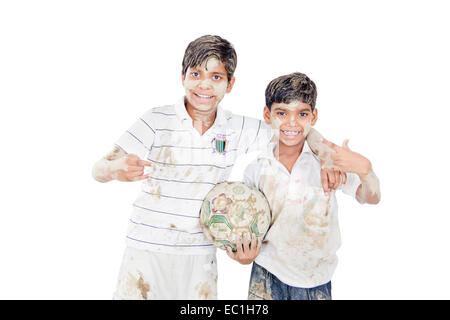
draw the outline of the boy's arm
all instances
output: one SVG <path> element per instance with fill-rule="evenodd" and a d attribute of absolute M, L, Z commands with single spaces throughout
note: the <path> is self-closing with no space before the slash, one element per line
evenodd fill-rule
<path fill-rule="evenodd" d="M 259 253 L 261 248 L 262 242 L 262 237 L 257 238 L 252 232 L 250 242 L 246 234 L 242 234 L 238 243 L 236 243 L 237 251 L 233 252 L 230 247 L 227 247 L 227 255 L 234 260 L 242 264 L 250 264 L 255 260 Z M 257 162 L 253 162 L 248 165 L 244 172 L 243 178 L 243 182 L 249 185 L 258 189 L 258 180 L 259 173 L 258 166 Z"/>
<path fill-rule="evenodd" d="M 107 182 L 112 180 L 127 181 L 135 181 L 145 179 L 150 176 L 144 174 L 144 170 L 146 166 L 151 166 L 150 162 L 142 160 L 146 157 L 152 146 L 155 138 L 155 130 L 152 121 L 152 108 L 140 118 L 126 131 L 120 137 L 117 141 L 113 150 L 101 159 L 95 163 L 92 172 L 94 179 L 100 182 Z"/>
<path fill-rule="evenodd" d="M 149 166 L 152 164 L 147 161 L 141 160 L 135 155 L 131 154 L 127 154 L 122 150 L 115 146 L 114 150 L 109 153 L 94 165 L 92 172 L 94 179 L 100 182 L 108 182 L 112 180 L 127 181 L 135 181 L 145 179 L 149 177 L 149 175 L 144 175 L 145 166 Z"/>
<path fill-rule="evenodd" d="M 334 151 L 326 144 L 322 143 L 323 137 L 318 131 L 313 128 L 312 127 L 306 138 L 309 146 L 314 154 L 320 159 L 321 165 L 321 181 L 324 192 L 328 193 L 337 189 L 340 185 L 344 185 L 346 183 L 347 179 L 346 173 L 339 168 L 333 165 L 333 160 L 331 159 L 331 155 Z"/>
<path fill-rule="evenodd" d="M 338 167 L 344 171 L 357 174 L 361 180 L 361 184 L 356 191 L 356 198 L 361 203 L 378 204 L 381 198 L 379 181 L 372 168 L 372 165 L 370 161 L 362 155 L 352 151 L 348 146 L 348 140 L 345 140 L 342 147 L 340 147 L 324 139 L 323 138 L 323 143 L 331 149 L 330 157 L 333 161 L 333 165 Z"/>

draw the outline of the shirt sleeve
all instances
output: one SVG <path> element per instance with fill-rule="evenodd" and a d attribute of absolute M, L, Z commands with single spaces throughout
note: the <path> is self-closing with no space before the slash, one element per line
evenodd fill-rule
<path fill-rule="evenodd" d="M 264 122 L 264 121 L 248 117 L 243 117 L 242 130 L 241 128 L 239 148 L 241 154 L 256 151 L 263 150 L 266 148 L 272 137 L 272 131 L 271 127 Z"/>
<path fill-rule="evenodd" d="M 259 181 L 259 166 L 256 160 L 255 162 L 250 163 L 246 168 L 243 175 L 243 182 L 249 185 L 258 189 L 260 188 L 258 187 Z"/>
<path fill-rule="evenodd" d="M 361 183 L 360 179 L 358 175 L 353 173 L 347 173 L 347 180 L 345 184 L 342 188 L 342 192 L 356 199 L 356 193 L 358 188 Z"/>
<path fill-rule="evenodd" d="M 155 136 L 155 132 L 151 117 L 151 110 L 150 110 L 137 120 L 129 129 L 124 132 L 120 138 L 116 141 L 115 145 L 121 149 L 128 154 L 133 154 L 137 155 L 141 159 L 145 159 L 153 144 Z"/>

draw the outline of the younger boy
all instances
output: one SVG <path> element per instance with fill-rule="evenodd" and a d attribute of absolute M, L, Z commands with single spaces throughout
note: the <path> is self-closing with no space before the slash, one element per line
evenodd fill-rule
<path fill-rule="evenodd" d="M 255 245 L 250 248 L 247 242 L 237 253 L 228 252 L 229 256 L 245 265 L 254 261 L 249 288 L 249 299 L 275 299 L 279 300 L 316 299 L 331 299 L 331 278 L 337 263 L 336 252 L 340 245 L 336 198 L 334 192 L 325 193 L 321 186 L 321 162 L 312 151 L 306 137 L 317 121 L 318 115 L 315 105 L 317 93 L 315 83 L 302 73 L 292 73 L 272 80 L 266 90 L 266 106 L 264 112 L 264 120 L 275 130 L 278 141 L 269 145 L 266 151 L 247 167 L 243 181 L 260 189 L 268 199 L 272 212 L 272 223 L 259 253 L 259 246 Z M 355 198 L 361 203 L 378 204 L 380 197 L 378 180 L 372 169 L 370 161 L 361 155 L 351 151 L 345 142 L 342 148 L 324 140 L 330 151 L 332 161 L 347 173 L 347 178 L 342 188 L 343 192 Z"/>

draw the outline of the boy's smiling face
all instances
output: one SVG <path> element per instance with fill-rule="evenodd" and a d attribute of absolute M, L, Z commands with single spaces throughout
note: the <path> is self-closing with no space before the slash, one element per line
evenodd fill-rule
<path fill-rule="evenodd" d="M 273 103 L 270 111 L 266 106 L 264 110 L 264 116 L 266 124 L 271 124 L 276 136 L 280 142 L 287 146 L 295 146 L 301 144 L 303 144 L 310 129 L 317 122 L 317 109 L 311 112 L 311 107 L 309 104 L 296 100 L 288 104 L 284 103 Z"/>
<path fill-rule="evenodd" d="M 227 74 L 224 64 L 215 58 L 211 58 L 202 65 L 188 68 L 185 76 L 182 76 L 182 82 L 186 92 L 187 102 L 197 110 L 206 112 L 215 110 L 225 94 L 230 92 L 234 83 L 234 76 L 229 83 L 228 81 Z"/>

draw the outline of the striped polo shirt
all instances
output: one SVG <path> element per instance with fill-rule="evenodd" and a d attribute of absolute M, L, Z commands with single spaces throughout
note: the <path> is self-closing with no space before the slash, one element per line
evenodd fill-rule
<path fill-rule="evenodd" d="M 153 163 L 146 171 L 151 175 L 149 179 L 143 181 L 141 190 L 134 204 L 127 234 L 127 245 L 135 248 L 167 253 L 184 254 L 207 254 L 215 252 L 215 247 L 204 235 L 200 227 L 199 213 L 203 200 L 212 187 L 221 182 L 226 181 L 231 172 L 237 157 L 248 152 L 266 148 L 272 134 L 271 128 L 260 120 L 234 114 L 218 106 L 214 124 L 201 136 L 192 124 L 192 120 L 186 110 L 183 97 L 176 104 L 152 108 L 136 121 L 116 142 L 116 146 L 128 153 L 134 154 Z"/>

